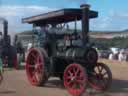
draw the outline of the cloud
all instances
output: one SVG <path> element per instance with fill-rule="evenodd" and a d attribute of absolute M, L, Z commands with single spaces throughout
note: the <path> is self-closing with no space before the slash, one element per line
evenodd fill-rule
<path fill-rule="evenodd" d="M 125 12 L 121 11 L 114 10 L 110 10 L 108 14 L 105 16 L 101 16 L 93 20 L 91 20 L 91 29 L 94 30 L 92 29 L 97 30 L 105 30 L 114 31 L 118 31 L 126 29 L 128 29 L 128 13 L 126 10 Z"/>
<path fill-rule="evenodd" d="M 1 6 L 0 8 L 0 12 L 2 12 L 1 16 L 17 16 L 22 15 L 20 16 L 28 15 L 28 16 L 33 14 L 36 15 L 33 13 L 38 13 L 43 12 L 41 13 L 46 12 L 53 10 L 53 9 L 47 7 L 39 6 Z"/>
<path fill-rule="evenodd" d="M 9 6 L 5 5 L 4 7 L 4 5 L 0 7 L 0 13 L 2 13 L 0 16 L 8 20 L 9 26 L 9 33 L 14 33 L 25 30 L 30 29 L 31 25 L 26 24 L 22 24 L 21 21 L 22 18 L 31 16 L 44 13 L 52 10 L 56 10 L 53 8 L 51 8 L 43 6 L 32 6 L 34 5 L 28 6 L 11 6 L 7 5 Z"/>
<path fill-rule="evenodd" d="M 8 20 L 8 32 L 10 36 L 11 34 L 11 39 L 13 40 L 14 35 L 19 32 L 21 32 L 25 30 L 30 30 L 32 29 L 32 25 L 28 24 L 22 24 L 21 19 L 22 21 L 22 18 L 31 16 L 44 13 L 52 10 L 56 10 L 53 8 L 51 8 L 43 6 L 32 6 L 34 5 L 30 6 L 10 6 L 4 5 L 6 6 L 2 5 L 4 6 L 0 6 L 0 11 L 1 15 L 0 13 L 0 18 L 6 18 L 4 19 Z M 4 32 L 3 31 L 3 26 L 0 22 L 0 31 Z"/>
<path fill-rule="evenodd" d="M 119 18 L 123 18 L 121 17 L 126 18 L 124 17 L 128 18 L 128 12 L 127 11 L 123 11 L 111 10 L 109 14 L 110 14 L 110 16 L 117 18 L 118 17 Z"/>
<path fill-rule="evenodd" d="M 22 18 L 31 16 L 44 13 L 58 9 L 56 8 L 51 8 L 43 6 L 33 6 L 35 5 L 25 6 L 22 5 L 18 6 L 10 6 L 5 5 L 4 7 L 4 5 L 0 7 L 0 11 L 1 15 L 0 17 L 3 17 L 7 19 L 9 23 L 9 33 L 13 33 L 20 32 L 20 31 L 32 29 L 32 25 L 28 24 L 22 24 L 21 20 Z M 122 12 L 121 10 L 120 12 L 116 10 L 110 10 L 108 14 L 104 16 L 101 16 L 95 19 L 91 20 L 90 26 L 91 28 L 89 29 L 94 30 L 119 30 L 128 29 L 128 12 L 126 11 Z M 80 23 L 78 23 L 78 27 L 80 27 Z M 0 27 L 1 29 L 1 25 L 0 23 Z M 73 2 L 73 0 L 70 1 Z"/>

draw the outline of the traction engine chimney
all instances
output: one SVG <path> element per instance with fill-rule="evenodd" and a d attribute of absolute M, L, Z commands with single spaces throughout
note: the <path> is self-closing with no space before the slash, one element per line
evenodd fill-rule
<path fill-rule="evenodd" d="M 90 5 L 86 4 L 81 5 L 80 7 L 82 10 L 82 22 L 81 20 L 82 26 L 82 34 L 83 44 L 86 45 L 89 41 L 89 35 L 88 37 L 89 29 L 89 11 Z"/>

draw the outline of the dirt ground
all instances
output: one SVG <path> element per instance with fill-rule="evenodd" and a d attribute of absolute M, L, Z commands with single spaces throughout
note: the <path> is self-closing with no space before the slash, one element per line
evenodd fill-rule
<path fill-rule="evenodd" d="M 44 87 L 37 87 L 31 86 L 31 85 L 28 81 L 25 72 L 25 70 L 14 70 L 6 69 L 4 73 L 4 79 L 1 85 L 0 86 L 0 96 L 72 96 L 63 88 L 62 83 L 58 78 L 50 78 L 50 79 L 46 84 Z M 121 63 L 116 61 L 100 60 L 100 61 L 104 62 L 109 66 L 112 71 L 113 77 L 113 82 L 111 88 L 106 92 L 98 92 L 91 89 L 87 88 L 87 92 L 82 96 L 128 96 L 128 62 L 121 62 Z"/>

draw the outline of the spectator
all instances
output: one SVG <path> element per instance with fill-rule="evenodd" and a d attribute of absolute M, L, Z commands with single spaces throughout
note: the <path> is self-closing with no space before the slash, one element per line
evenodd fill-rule
<path fill-rule="evenodd" d="M 3 39 L 2 32 L 0 32 L 0 76 L 1 74 L 3 70 L 3 68 L 2 58 L 3 48 Z M 0 77 L 0 78 L 1 78 L 2 77 Z"/>
<path fill-rule="evenodd" d="M 32 48 L 32 43 L 28 43 L 27 51 L 28 50 Z"/>
<path fill-rule="evenodd" d="M 121 50 L 118 56 L 118 60 L 121 61 L 126 61 L 127 56 L 126 55 L 124 50 Z"/>
<path fill-rule="evenodd" d="M 2 32 L 0 32 L 0 58 L 2 58 L 3 48 L 3 39 Z"/>

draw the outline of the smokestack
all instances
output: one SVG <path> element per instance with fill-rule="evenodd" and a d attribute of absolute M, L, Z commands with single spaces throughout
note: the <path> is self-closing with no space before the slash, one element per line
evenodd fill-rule
<path fill-rule="evenodd" d="M 82 10 L 82 22 L 81 20 L 82 24 L 82 37 L 84 45 L 88 43 L 89 42 L 89 38 L 88 34 L 89 30 L 89 11 L 90 5 L 86 4 L 81 5 L 80 7 Z"/>
<path fill-rule="evenodd" d="M 8 21 L 5 19 L 1 17 L 0 18 L 0 22 L 4 23 L 3 24 L 3 30 L 4 36 L 7 36 L 8 32 Z"/>
<path fill-rule="evenodd" d="M 8 34 L 8 22 L 5 20 L 3 23 L 4 27 L 3 25 L 4 29 L 4 36 L 7 36 Z"/>

